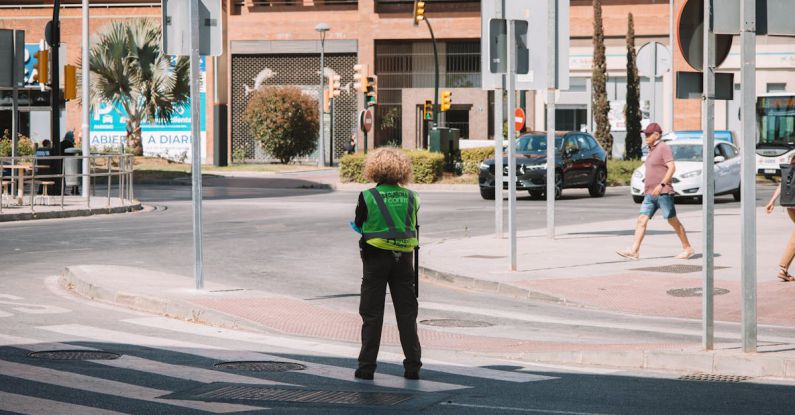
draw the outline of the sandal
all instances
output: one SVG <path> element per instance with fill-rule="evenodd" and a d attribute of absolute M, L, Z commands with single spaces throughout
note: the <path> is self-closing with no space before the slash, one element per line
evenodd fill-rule
<path fill-rule="evenodd" d="M 788 272 L 785 268 L 781 267 L 780 266 L 780 270 L 776 277 L 780 278 L 783 282 L 790 282 L 795 281 L 795 277 L 794 277 L 788 273 Z"/>

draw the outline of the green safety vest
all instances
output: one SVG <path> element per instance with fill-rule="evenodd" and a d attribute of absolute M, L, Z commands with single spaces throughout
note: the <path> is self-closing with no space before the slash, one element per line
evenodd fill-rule
<path fill-rule="evenodd" d="M 396 185 L 380 185 L 362 193 L 369 213 L 362 227 L 362 236 L 368 244 L 381 249 L 408 252 L 413 250 L 418 244 L 416 228 L 417 220 L 416 214 L 419 206 L 419 201 L 414 192 Z"/>

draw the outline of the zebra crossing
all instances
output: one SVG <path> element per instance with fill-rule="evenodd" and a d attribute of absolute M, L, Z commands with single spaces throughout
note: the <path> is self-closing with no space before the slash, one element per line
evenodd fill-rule
<path fill-rule="evenodd" d="M 374 381 L 361 381 L 352 377 L 357 351 L 355 345 L 329 344 L 314 340 L 222 329 L 161 317 L 142 317 L 116 321 L 111 328 L 79 324 L 57 324 L 29 327 L 22 333 L 0 334 L 0 413 L 31 414 L 180 414 L 256 412 L 277 412 L 289 405 L 307 405 L 300 400 L 289 401 L 307 391 L 317 398 L 327 396 L 338 400 L 324 405 L 330 408 L 365 408 L 385 395 L 399 409 L 439 402 L 449 395 L 474 388 L 483 381 L 517 384 L 550 380 L 557 378 L 518 371 L 500 370 L 426 358 L 423 380 L 411 381 L 402 378 L 401 355 L 381 352 L 381 366 Z M 305 370 L 278 373 L 222 370 L 214 367 L 217 362 L 275 361 L 305 365 Z M 121 356 L 110 360 L 47 360 L 30 358 L 29 352 L 65 351 L 110 351 Z M 245 391 L 249 397 L 208 399 L 202 397 L 220 395 L 225 390 Z M 306 409 L 321 412 L 322 403 L 315 402 Z"/>

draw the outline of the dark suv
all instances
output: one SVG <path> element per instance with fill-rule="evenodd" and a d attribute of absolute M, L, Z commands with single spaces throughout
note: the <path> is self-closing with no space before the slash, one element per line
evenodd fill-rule
<path fill-rule="evenodd" d="M 563 188 L 588 188 L 591 197 L 601 197 L 606 193 L 607 179 L 607 153 L 590 134 L 579 132 L 568 132 L 566 133 L 557 133 L 555 142 L 556 150 L 555 199 L 560 198 Z M 546 190 L 547 141 L 546 132 L 531 132 L 516 139 L 516 162 L 517 190 L 527 190 L 533 198 L 543 198 Z M 479 182 L 481 196 L 485 199 L 494 200 L 495 194 L 494 159 L 487 159 L 480 165 Z M 508 173 L 507 157 L 503 157 L 503 188 L 508 189 L 507 177 Z"/>

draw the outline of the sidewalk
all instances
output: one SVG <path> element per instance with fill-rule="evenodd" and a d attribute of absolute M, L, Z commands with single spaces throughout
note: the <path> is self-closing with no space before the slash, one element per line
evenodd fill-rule
<path fill-rule="evenodd" d="M 268 332 L 357 344 L 360 340 L 360 318 L 355 310 L 340 310 L 299 299 L 270 293 L 210 283 L 201 291 L 192 290 L 193 280 L 187 277 L 135 268 L 114 266 L 85 265 L 67 267 L 60 280 L 61 287 L 93 300 L 198 323 L 257 332 Z M 532 341 L 526 339 L 477 335 L 473 330 L 452 330 L 422 325 L 419 332 L 424 350 L 472 354 L 536 362 L 552 362 L 565 364 L 719 374 L 761 377 L 795 377 L 795 353 L 790 345 L 764 346 L 760 351 L 768 352 L 749 356 L 741 353 L 735 345 L 723 345 L 721 350 L 709 353 L 700 352 L 699 344 L 658 344 L 652 343 L 612 344 L 589 344 L 578 342 L 574 333 L 571 342 Z M 382 344 L 387 347 L 400 345 L 394 320 L 388 311 L 383 332 Z"/>
<path fill-rule="evenodd" d="M 65 218 L 87 216 L 102 214 L 124 213 L 142 210 L 142 204 L 136 200 L 131 203 L 127 201 L 122 202 L 117 196 L 109 198 L 100 196 L 92 197 L 89 205 L 81 196 L 65 196 L 63 209 L 60 205 L 60 196 L 50 196 L 50 205 L 35 205 L 32 212 L 30 205 L 18 206 L 3 206 L 0 216 L 0 222 L 4 222 L 41 219 Z M 24 202 L 29 204 L 29 199 Z"/>

